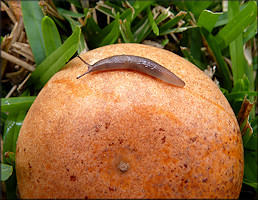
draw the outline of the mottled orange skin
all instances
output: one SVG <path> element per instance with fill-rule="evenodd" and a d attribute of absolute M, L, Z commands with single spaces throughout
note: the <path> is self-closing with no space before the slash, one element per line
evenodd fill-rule
<path fill-rule="evenodd" d="M 102 47 L 88 52 L 82 56 L 88 63 L 92 64 L 99 60 L 110 56 L 123 54 L 140 56 L 148 58 L 169 69 L 187 84 L 182 88 L 175 87 L 160 80 L 138 72 L 121 70 L 88 74 L 79 79 L 75 79 L 87 69 L 84 63 L 78 58 L 72 60 L 46 84 L 31 107 L 25 119 L 17 142 L 16 167 L 18 186 L 21 198 L 52 198 L 71 198 L 75 199 L 94 198 L 196 198 L 215 199 L 238 198 L 241 188 L 244 166 L 242 141 L 237 121 L 229 104 L 219 89 L 203 72 L 186 60 L 168 51 L 138 44 L 119 44 Z M 123 172 L 118 168 L 120 161 L 130 164 L 128 170 Z"/>

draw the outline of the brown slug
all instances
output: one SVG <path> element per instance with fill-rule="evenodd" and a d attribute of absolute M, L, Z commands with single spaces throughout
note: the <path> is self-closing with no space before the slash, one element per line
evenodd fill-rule
<path fill-rule="evenodd" d="M 96 71 L 96 72 L 101 71 L 105 71 L 121 69 L 125 69 L 137 71 L 142 72 L 149 75 L 153 77 L 155 77 L 165 82 L 179 87 L 183 87 L 186 83 L 183 81 L 173 73 L 164 67 L 157 63 L 149 59 L 143 57 L 130 55 L 115 55 L 117 56 L 112 56 L 98 61 L 92 65 L 91 65 L 86 62 L 79 56 L 78 56 L 84 63 L 88 65 L 88 71 L 83 74 L 77 77 L 77 79 L 83 76 L 88 73 Z"/>

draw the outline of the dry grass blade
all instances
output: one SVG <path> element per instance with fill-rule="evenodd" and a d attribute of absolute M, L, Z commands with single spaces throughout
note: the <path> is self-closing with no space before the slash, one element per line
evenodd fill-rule
<path fill-rule="evenodd" d="M 7 60 L 20 66 L 25 68 L 26 69 L 30 71 L 34 71 L 35 69 L 35 67 L 31 65 L 26 62 L 23 61 L 19 59 L 14 56 L 11 55 L 1 50 L 1 57 Z"/>
<path fill-rule="evenodd" d="M 15 24 L 17 21 L 14 14 L 13 13 L 9 7 L 2 1 L 1 2 L 1 6 L 6 12 L 13 23 Z"/>
<path fill-rule="evenodd" d="M 33 55 L 30 54 L 25 51 L 13 48 L 10 50 L 15 53 L 19 54 L 31 61 L 35 62 Z"/>
<path fill-rule="evenodd" d="M 31 74 L 30 72 L 26 78 L 25 78 L 21 84 L 19 84 L 17 90 L 20 91 L 30 77 L 31 75 Z"/>
<path fill-rule="evenodd" d="M 8 4 L 10 9 L 11 9 L 17 21 L 21 21 L 20 20 L 22 17 L 21 5 L 20 1 L 7 1 Z"/>
<path fill-rule="evenodd" d="M 13 79 L 23 74 L 26 70 L 27 69 L 22 68 L 18 71 L 7 73 L 6 72 L 5 77 L 8 78 Z M 14 66 L 17 67 L 15 66 L 19 67 L 19 65 Z"/>
<path fill-rule="evenodd" d="M 44 1 L 40 1 L 39 4 L 45 13 L 48 13 L 53 16 L 61 20 L 66 20 L 50 5 L 54 5 L 53 4 L 49 5 L 48 3 Z"/>
<path fill-rule="evenodd" d="M 9 98 L 17 88 L 19 86 L 15 85 L 12 87 L 12 88 L 5 97 L 5 98 Z"/>
<path fill-rule="evenodd" d="M 22 17 L 18 24 L 16 29 L 14 33 L 14 31 L 11 32 L 13 33 L 12 36 L 12 44 L 17 41 L 19 40 L 17 39 L 19 39 L 21 34 L 24 29 L 24 23 Z"/>
<path fill-rule="evenodd" d="M 11 51 L 12 51 L 19 54 L 23 56 L 29 60 L 33 62 L 35 62 L 34 57 L 31 50 L 29 45 L 27 44 L 22 45 L 24 44 L 22 43 L 16 42 L 13 44 L 12 45 Z"/>
<path fill-rule="evenodd" d="M 5 36 L 2 43 L 1 44 L 1 50 L 8 52 L 11 46 L 12 38 L 9 36 Z M 7 63 L 7 60 L 1 60 L 1 78 L 3 77 Z"/>
<path fill-rule="evenodd" d="M 1 62 L 1 74 L 2 82 L 4 82 L 3 77 L 7 78 L 8 82 L 9 82 L 13 85 L 9 92 L 7 93 L 6 97 L 10 97 L 17 94 L 15 91 L 19 89 L 19 91 L 28 79 L 27 77 L 28 71 L 35 71 L 35 65 L 32 65 L 35 63 L 33 55 L 27 40 L 26 34 L 24 28 L 24 24 L 22 16 L 21 7 L 20 2 L 8 2 L 9 7 L 1 1 L 1 7 L 2 5 L 6 8 L 1 10 L 6 11 L 11 20 L 14 24 L 11 31 L 10 35 L 6 35 L 3 40 L 1 44 L 1 58 L 3 58 Z M 16 20 L 11 19 L 12 15 L 8 14 L 11 12 L 15 15 Z"/>

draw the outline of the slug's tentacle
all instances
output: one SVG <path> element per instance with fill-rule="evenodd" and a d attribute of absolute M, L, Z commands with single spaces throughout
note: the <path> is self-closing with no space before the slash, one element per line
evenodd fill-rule
<path fill-rule="evenodd" d="M 86 72 L 76 78 L 78 79 L 83 76 L 87 74 L 88 72 L 89 74 L 89 70 L 92 68 L 91 65 L 84 60 L 78 55 L 79 58 L 88 66 L 88 70 Z"/>
<path fill-rule="evenodd" d="M 151 76 L 154 77 L 158 78 L 163 81 L 174 85 L 179 87 L 183 87 L 185 85 L 184 81 L 183 81 L 173 73 L 164 67 L 157 63 L 149 59 L 137 56 L 127 55 L 116 55 L 118 56 L 114 56 L 103 59 L 99 61 L 92 65 L 91 65 L 86 62 L 80 57 L 79 57 L 84 63 L 88 65 L 88 71 L 83 74 L 77 77 L 77 79 L 83 76 L 88 73 L 96 71 L 104 71 L 120 69 L 127 69 L 142 72 Z"/>

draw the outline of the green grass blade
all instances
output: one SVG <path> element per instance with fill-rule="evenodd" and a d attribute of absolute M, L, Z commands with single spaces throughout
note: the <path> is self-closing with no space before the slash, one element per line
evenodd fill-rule
<path fill-rule="evenodd" d="M 212 1 L 208 0 L 205 0 L 201 1 L 184 1 L 187 8 L 197 17 L 199 17 L 199 16 L 204 9 L 208 8 L 208 6 L 212 4 Z"/>
<path fill-rule="evenodd" d="M 254 91 L 242 91 L 238 92 L 233 92 L 227 95 L 225 95 L 228 100 L 228 101 L 235 100 L 241 98 L 239 99 L 243 100 L 246 94 L 250 97 L 254 96 L 258 96 L 258 92 Z"/>
<path fill-rule="evenodd" d="M 202 52 L 201 53 L 202 40 L 201 35 L 199 29 L 200 28 L 192 28 L 190 31 L 190 36 L 191 44 L 190 48 L 192 57 L 196 60 L 201 60 L 201 56 Z"/>
<path fill-rule="evenodd" d="M 165 11 L 161 13 L 161 14 L 156 17 L 155 22 L 157 25 L 159 24 L 168 18 L 169 18 L 170 15 L 166 12 Z"/>
<path fill-rule="evenodd" d="M 213 29 L 219 17 L 222 13 L 214 13 L 208 10 L 203 10 L 197 22 L 197 26 L 206 28 L 210 33 Z"/>
<path fill-rule="evenodd" d="M 3 146 L 3 155 L 7 152 L 15 152 L 16 150 L 16 142 L 18 137 L 19 131 L 22 125 L 22 124 L 27 112 L 27 109 L 23 109 L 18 112 L 10 112 L 8 116 L 4 127 Z M 12 174 L 9 178 L 9 179 L 5 181 L 7 195 L 7 199 L 17 199 L 16 192 L 17 181 L 16 180 L 16 176 L 15 169 Z M 4 156 L 4 163 L 8 162 Z"/>
<path fill-rule="evenodd" d="M 159 29 L 157 25 L 154 20 L 150 7 L 151 6 L 147 7 L 147 11 L 148 19 L 150 23 L 151 27 L 153 31 L 156 35 L 159 35 Z"/>
<path fill-rule="evenodd" d="M 254 155 L 252 155 L 251 151 L 245 151 L 244 156 L 245 160 L 244 173 L 244 178 L 250 181 L 258 183 L 256 182 L 258 181 L 257 178 L 257 173 L 258 169 L 257 164 L 257 160 Z"/>
<path fill-rule="evenodd" d="M 153 5 L 153 1 L 135 1 L 133 5 L 134 11 L 132 19 L 132 21 L 144 10 L 148 8 L 152 3 Z"/>
<path fill-rule="evenodd" d="M 223 79 L 223 82 L 221 82 L 221 86 L 229 91 L 230 91 L 232 87 L 232 83 L 230 78 L 231 76 L 229 69 L 223 58 L 221 51 L 216 41 L 216 40 L 212 34 L 208 32 L 205 28 L 200 28 L 201 32 L 202 35 L 208 46 L 208 47 L 210 50 L 211 51 L 216 63 L 217 63 L 218 70 Z"/>
<path fill-rule="evenodd" d="M 84 37 L 82 32 L 81 32 L 79 44 L 77 52 L 78 52 L 78 56 L 79 55 L 83 52 L 87 51 L 88 50 Z M 70 16 L 64 15 L 64 19 L 65 17 L 69 22 L 72 30 L 74 31 L 76 27 L 76 26 L 80 26 L 81 24 L 77 21 L 71 18 Z"/>
<path fill-rule="evenodd" d="M 133 35 L 131 31 L 131 22 L 130 24 L 129 20 L 125 19 L 124 20 L 120 22 L 120 28 L 119 26 L 120 32 L 121 34 L 125 43 L 134 43 L 135 41 Z"/>
<path fill-rule="evenodd" d="M 4 156 L 7 164 L 9 164 L 13 166 L 15 166 L 15 153 L 13 152 L 8 151 L 10 152 L 5 152 L 5 155 Z"/>
<path fill-rule="evenodd" d="M 120 28 L 119 30 L 120 22 L 119 24 L 120 16 L 118 12 L 114 20 L 109 24 L 102 29 L 99 28 L 99 27 L 93 19 L 91 16 L 87 21 L 86 27 L 83 28 L 84 34 L 85 32 L 87 42 L 90 48 L 95 48 L 106 45 L 115 43 L 117 41 L 120 34 Z"/>
<path fill-rule="evenodd" d="M 181 11 L 172 19 L 171 19 L 162 25 L 161 25 L 159 29 L 160 31 L 160 35 L 163 35 L 163 31 L 164 32 L 170 29 L 176 25 L 177 25 L 177 24 L 180 20 L 184 18 L 187 13 L 182 11 Z"/>
<path fill-rule="evenodd" d="M 14 169 L 13 172 L 11 176 L 5 181 L 6 191 L 7 195 L 7 199 L 16 199 L 18 200 L 18 196 L 17 198 L 16 193 L 17 184 L 16 173 Z"/>
<path fill-rule="evenodd" d="M 198 60 L 194 59 L 189 50 L 185 47 L 180 47 L 181 50 L 185 57 L 189 61 L 200 68 L 202 70 L 204 70 L 206 66 L 205 66 Z"/>
<path fill-rule="evenodd" d="M 172 33 L 178 33 L 183 32 L 187 30 L 189 30 L 193 28 L 194 28 L 196 27 L 189 26 L 187 27 L 174 28 L 166 30 L 161 33 L 160 32 L 160 36 L 165 35 Z"/>
<path fill-rule="evenodd" d="M 13 171 L 13 167 L 9 165 L 1 163 L 1 181 L 5 181 L 11 176 Z"/>
<path fill-rule="evenodd" d="M 136 31 L 132 34 L 134 34 L 134 37 L 137 43 L 141 42 L 148 34 L 151 30 L 151 27 L 149 23 L 147 22 L 149 21 L 147 17 L 143 18 L 142 21 L 141 19 L 139 23 L 141 23 L 140 27 L 138 27 Z M 137 26 L 140 24 L 135 25 Z"/>
<path fill-rule="evenodd" d="M 118 38 L 120 33 L 119 28 L 120 23 L 119 22 L 119 18 L 120 16 L 118 12 L 117 14 L 114 21 L 104 28 L 98 36 L 97 34 L 98 41 L 101 41 L 98 44 L 98 46 L 103 46 L 115 43 L 116 42 Z"/>
<path fill-rule="evenodd" d="M 35 88 L 38 89 L 44 86 L 47 82 L 56 72 L 62 68 L 65 64 L 75 53 L 78 47 L 80 39 L 81 30 L 77 25 L 72 35 L 56 50 L 41 63 L 32 74 L 30 79 L 35 83 Z"/>
<path fill-rule="evenodd" d="M 76 6 L 78 8 L 82 8 L 81 2 L 77 0 L 68 0 L 69 3 L 70 1 L 70 3 L 75 5 L 73 6 Z"/>
<path fill-rule="evenodd" d="M 243 183 L 252 187 L 256 189 L 257 191 L 258 189 L 258 183 L 256 182 L 250 181 L 249 179 L 243 178 Z"/>
<path fill-rule="evenodd" d="M 38 4 L 38 1 L 21 1 L 21 5 L 22 9 L 24 23 L 26 32 L 30 45 L 32 51 L 35 59 L 36 64 L 39 65 L 46 57 L 46 53 L 45 48 L 42 31 L 41 24 L 41 22 L 44 16 L 42 11 Z"/>
<path fill-rule="evenodd" d="M 73 18 L 75 18 L 84 17 L 85 15 L 81 13 L 77 13 L 67 10 L 66 10 L 62 8 L 58 7 L 57 10 L 62 16 L 69 16 Z"/>
<path fill-rule="evenodd" d="M 235 85 L 236 84 L 238 79 L 241 79 L 245 73 L 245 64 L 246 66 L 243 50 L 243 48 L 239 48 L 239 47 L 243 47 L 243 43 L 242 34 L 241 32 L 238 37 L 229 44 L 230 54 L 232 66 L 233 81 Z M 237 1 L 229 1 L 228 4 L 228 21 L 231 21 L 239 11 L 239 2 Z"/>
<path fill-rule="evenodd" d="M 106 7 L 102 4 L 98 4 L 96 7 L 96 9 L 105 14 L 105 15 L 110 17 L 114 19 L 116 14 L 114 13 L 116 12 L 111 11 L 115 8 L 114 7 L 113 5 L 108 5 L 110 6 Z M 106 4 L 107 4 L 107 2 L 103 2 Z"/>
<path fill-rule="evenodd" d="M 133 34 L 136 41 L 136 42 L 140 42 L 144 39 L 150 34 L 152 29 L 147 16 L 146 16 L 140 20 L 132 29 Z M 157 25 L 169 17 L 169 14 L 165 13 L 167 12 L 162 12 L 155 20 L 155 22 Z"/>
<path fill-rule="evenodd" d="M 28 97 L 15 97 L 5 98 L 1 98 L 1 111 L 4 112 L 9 112 L 16 111 L 22 109 L 28 109 L 34 101 L 37 98 L 34 96 L 30 96 Z"/>
<path fill-rule="evenodd" d="M 227 14 L 229 14 L 227 12 L 223 12 L 218 18 L 218 19 L 215 25 L 214 24 L 214 28 L 225 25 L 227 24 L 228 20 Z"/>
<path fill-rule="evenodd" d="M 54 21 L 50 18 L 47 16 L 45 16 L 42 20 L 41 24 L 42 28 L 44 42 L 46 51 L 46 55 L 48 56 L 53 52 L 59 47 L 60 47 L 62 43 L 61 44 L 61 39 L 58 31 Z"/>
<path fill-rule="evenodd" d="M 257 20 L 256 20 L 244 31 L 243 36 L 243 42 L 244 44 L 251 39 L 254 38 L 257 33 Z"/>
<path fill-rule="evenodd" d="M 116 12 L 122 13 L 126 12 L 125 7 L 122 6 L 122 1 L 103 1 L 106 5 L 110 7 L 115 9 Z M 115 19 L 115 16 L 114 17 Z"/>
<path fill-rule="evenodd" d="M 245 8 L 243 9 L 239 12 L 228 22 L 226 26 L 223 27 L 215 37 L 217 41 L 220 48 L 220 49 L 224 49 L 243 32 L 248 26 L 254 22 L 257 16 L 257 5 L 255 1 L 249 1 Z"/>
<path fill-rule="evenodd" d="M 257 150 L 258 146 L 257 143 L 258 137 L 257 136 L 253 136 L 253 134 L 250 139 L 246 145 L 245 144 L 245 148 L 250 149 L 248 150 L 253 150 L 253 151 Z"/>
<path fill-rule="evenodd" d="M 13 112 L 8 115 L 7 121 L 4 128 L 3 147 L 3 154 L 6 152 L 16 152 L 16 143 L 20 129 L 27 112 L 27 109 L 23 109 L 18 112 Z M 5 157 L 4 160 L 5 164 L 6 163 L 5 161 Z"/>

